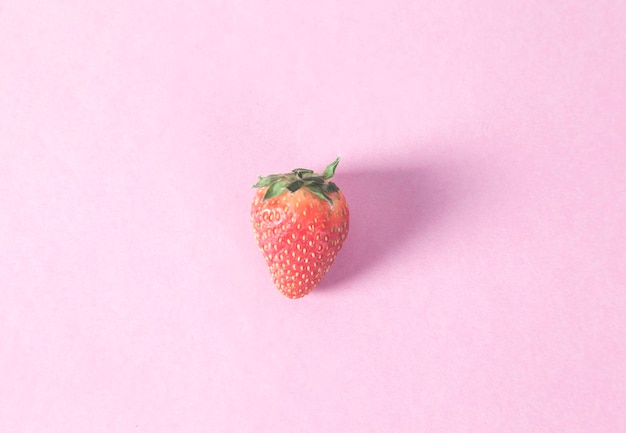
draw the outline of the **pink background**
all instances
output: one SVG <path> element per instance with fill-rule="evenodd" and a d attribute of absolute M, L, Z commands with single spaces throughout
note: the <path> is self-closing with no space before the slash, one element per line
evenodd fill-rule
<path fill-rule="evenodd" d="M 623 1 L 272 1 L 55 1 L 5 0 L 0 9 L 0 432 L 579 432 L 626 432 L 626 7 Z M 335 179 L 346 195 L 352 211 L 352 231 L 336 264 L 320 287 L 299 302 L 286 299 L 273 287 L 249 225 L 249 208 L 257 176 L 302 166 L 320 170 L 338 155 L 343 157 Z"/>

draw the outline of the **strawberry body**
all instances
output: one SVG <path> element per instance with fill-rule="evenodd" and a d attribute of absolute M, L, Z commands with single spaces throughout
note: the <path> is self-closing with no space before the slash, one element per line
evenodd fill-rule
<path fill-rule="evenodd" d="M 300 298 L 311 292 L 320 282 L 333 263 L 348 234 L 349 226 L 349 212 L 345 197 L 335 184 L 327 180 L 334 174 L 338 159 L 321 176 L 309 170 L 299 169 L 283 175 L 271 175 L 265 178 L 260 178 L 252 205 L 251 218 L 256 240 L 268 266 L 275 285 L 281 293 L 290 298 Z"/>

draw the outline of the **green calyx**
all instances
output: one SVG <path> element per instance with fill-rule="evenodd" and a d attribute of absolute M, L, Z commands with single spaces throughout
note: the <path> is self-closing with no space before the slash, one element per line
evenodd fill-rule
<path fill-rule="evenodd" d="M 318 174 L 311 170 L 299 168 L 293 170 L 289 173 L 281 174 L 273 174 L 263 177 L 260 176 L 258 182 L 251 187 L 255 188 L 268 187 L 262 201 L 278 196 L 287 190 L 292 193 L 302 188 L 306 188 L 312 193 L 321 199 L 326 200 L 332 205 L 334 203 L 328 194 L 339 190 L 336 184 L 328 180 L 333 177 L 340 158 L 339 157 L 326 167 L 322 174 Z"/>

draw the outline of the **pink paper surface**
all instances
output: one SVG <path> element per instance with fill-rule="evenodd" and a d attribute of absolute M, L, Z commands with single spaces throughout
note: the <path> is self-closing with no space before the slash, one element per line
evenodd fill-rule
<path fill-rule="evenodd" d="M 11 0 L 0 3 L 0 429 L 4 432 L 534 432 L 626 432 L 626 6 L 623 1 L 239 1 L 51 1 Z M 273 286 L 250 229 L 249 214 L 256 176 L 303 167 L 321 170 L 338 155 L 343 156 L 335 177 L 351 208 L 351 233 L 334 267 L 315 292 L 296 302 L 283 297 Z"/>

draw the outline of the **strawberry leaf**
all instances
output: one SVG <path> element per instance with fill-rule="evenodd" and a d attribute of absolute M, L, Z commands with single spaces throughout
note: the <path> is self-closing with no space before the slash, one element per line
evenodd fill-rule
<path fill-rule="evenodd" d="M 298 168 L 293 170 L 292 169 L 292 173 L 299 174 L 297 173 L 305 174 L 314 173 L 313 170 L 300 168 Z"/>
<path fill-rule="evenodd" d="M 327 180 L 333 177 L 337 166 L 340 160 L 340 156 L 338 158 L 326 167 L 322 174 L 322 177 L 326 180 Z"/>
<path fill-rule="evenodd" d="M 326 191 L 329 192 L 335 192 L 339 191 L 339 189 L 337 185 L 333 182 L 328 182 L 326 185 Z"/>
<path fill-rule="evenodd" d="M 322 186 L 321 185 L 313 184 L 309 184 L 305 186 L 307 187 L 306 188 L 319 198 L 328 201 L 333 206 L 333 202 L 331 198 L 327 195 L 325 193 Z"/>
<path fill-rule="evenodd" d="M 283 193 L 288 185 L 289 185 L 289 181 L 285 180 L 280 180 L 271 184 L 264 195 L 263 200 L 264 201 L 277 196 Z"/>
<path fill-rule="evenodd" d="M 280 175 L 274 175 L 269 175 L 265 177 L 263 177 L 259 176 L 259 180 L 256 184 L 251 187 L 256 188 L 257 188 L 269 186 L 280 178 Z"/>
<path fill-rule="evenodd" d="M 304 185 L 304 181 L 300 180 L 297 180 L 292 182 L 286 187 L 290 192 L 294 192 L 301 188 Z"/>
<path fill-rule="evenodd" d="M 322 176 L 316 175 L 314 176 L 304 177 L 303 180 L 307 182 L 322 184 L 324 183 L 324 179 Z"/>

